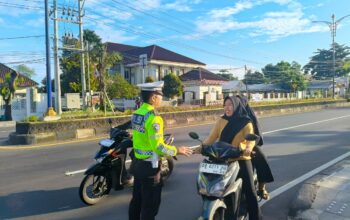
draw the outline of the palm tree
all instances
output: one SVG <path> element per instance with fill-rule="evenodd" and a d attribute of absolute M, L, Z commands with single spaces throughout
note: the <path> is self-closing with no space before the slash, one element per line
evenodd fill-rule
<path fill-rule="evenodd" d="M 19 74 L 15 71 L 11 71 L 10 73 L 5 74 L 5 78 L 3 83 L 1 84 L 0 85 L 0 94 L 2 97 L 5 103 L 5 120 L 7 121 L 11 121 L 12 119 L 12 114 L 11 105 L 12 99 L 14 96 L 16 89 L 16 83 L 18 75 Z"/>

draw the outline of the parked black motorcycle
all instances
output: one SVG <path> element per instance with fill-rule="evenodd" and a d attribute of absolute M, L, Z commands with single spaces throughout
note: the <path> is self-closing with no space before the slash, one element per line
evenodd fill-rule
<path fill-rule="evenodd" d="M 235 147 L 225 142 L 215 142 L 214 144 L 205 146 L 201 145 L 201 154 L 206 157 L 200 164 L 197 185 L 198 193 L 202 196 L 203 204 L 202 213 L 199 219 L 204 220 L 221 220 L 230 219 L 234 220 L 239 219 L 244 219 L 247 215 L 247 209 L 245 199 L 242 190 L 242 179 L 238 177 L 239 169 L 239 165 L 237 161 L 233 161 L 232 159 L 240 157 L 242 153 L 241 149 Z M 253 134 L 249 134 L 245 138 L 250 141 L 258 140 L 259 136 Z M 189 134 L 191 138 L 201 141 L 195 132 L 190 132 Z M 254 173 L 254 182 L 257 187 L 257 177 Z"/>
<path fill-rule="evenodd" d="M 121 190 L 128 186 L 132 186 L 133 180 L 127 172 L 125 165 L 127 154 L 127 149 L 133 147 L 132 139 L 127 129 L 130 128 L 130 121 L 124 124 L 110 129 L 110 138 L 99 141 L 100 148 L 96 153 L 95 157 L 96 163 L 89 167 L 85 172 L 85 176 L 80 184 L 79 193 L 81 200 L 88 205 L 93 205 L 97 203 L 106 196 L 107 196 L 112 188 L 115 190 Z M 161 159 L 160 167 L 162 180 L 166 181 L 172 173 L 174 165 L 173 158 L 171 157 L 165 157 Z M 174 137 L 170 134 L 165 134 L 164 139 L 165 143 L 170 144 L 174 141 Z M 131 151 L 130 155 L 132 160 L 133 153 Z M 111 120 L 109 122 L 111 125 Z"/>

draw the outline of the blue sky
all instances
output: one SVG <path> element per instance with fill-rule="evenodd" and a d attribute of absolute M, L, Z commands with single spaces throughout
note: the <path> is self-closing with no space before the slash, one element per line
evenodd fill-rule
<path fill-rule="evenodd" d="M 85 8 L 84 27 L 93 30 L 105 41 L 141 46 L 155 44 L 200 61 L 207 64 L 208 69 L 233 68 L 235 73 L 243 71 L 242 67 L 247 64 L 248 68 L 260 69 L 270 63 L 275 64 L 282 60 L 290 62 L 295 61 L 304 66 L 317 49 L 330 49 L 331 37 L 329 27 L 324 24 L 311 22 L 318 20 L 331 21 L 331 15 L 335 14 L 336 20 L 350 13 L 350 2 L 346 0 L 228 0 L 85 0 Z M 23 63 L 36 70 L 35 81 L 40 82 L 45 75 L 44 0 L 0 0 L 0 62 L 13 67 L 18 64 Z M 336 42 L 350 46 L 350 17 L 341 21 L 337 29 Z M 60 34 L 72 32 L 77 37 L 78 31 L 75 25 L 59 24 Z M 77 0 L 57 0 L 60 7 L 65 8 L 77 8 Z M 6 38 L 25 37 L 30 38 L 10 39 Z M 51 23 L 51 34 L 53 28 Z"/>

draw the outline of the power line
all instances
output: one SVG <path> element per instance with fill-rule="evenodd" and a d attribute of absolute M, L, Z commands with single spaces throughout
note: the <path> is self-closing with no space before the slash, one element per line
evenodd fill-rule
<path fill-rule="evenodd" d="M 173 19 L 168 19 L 160 18 L 154 15 L 136 8 L 131 6 L 126 3 L 114 0 L 111 0 L 116 3 L 124 6 L 138 12 L 150 17 L 157 21 L 164 22 L 164 20 L 170 21 L 172 23 L 177 24 L 173 22 L 173 20 L 177 20 L 177 18 L 167 13 L 163 12 L 161 12 L 171 17 Z M 174 26 L 165 25 L 161 23 L 157 22 L 157 24 L 170 30 L 172 30 L 183 35 L 188 35 L 188 32 L 181 31 L 175 28 L 174 27 Z M 220 45 L 217 44 L 217 41 L 211 40 L 204 38 L 203 40 L 202 38 L 198 40 L 202 40 L 211 44 L 213 44 L 222 48 L 228 49 L 227 48 L 227 47 Z M 193 31 L 193 28 L 182 25 L 182 26 L 191 31 Z M 113 7 L 109 5 L 105 3 L 106 6 Z M 238 49 L 228 46 L 229 47 L 236 50 Z M 149 5 L 144 2 L 144 4 L 149 6 Z M 247 62 L 244 60 L 240 60 L 245 62 Z M 238 60 L 239 60 L 239 58 L 235 58 Z M 261 55 L 261 52 L 257 52 L 260 53 Z M 265 55 L 267 54 L 265 53 L 264 53 Z M 255 63 L 257 62 L 252 62 Z"/>
<path fill-rule="evenodd" d="M 148 16 L 150 16 L 162 22 L 164 22 L 166 19 L 168 24 L 170 20 L 170 24 L 171 23 L 178 25 L 180 24 L 181 26 L 190 31 L 193 31 L 193 28 L 185 25 L 183 24 L 186 23 L 189 25 L 193 25 L 192 24 L 180 18 L 174 16 L 168 13 L 161 11 L 160 12 L 165 15 L 166 15 L 165 19 L 154 16 L 153 14 L 147 13 L 141 10 L 140 12 L 147 15 Z M 212 37 L 214 36 L 208 35 L 212 40 L 205 38 L 200 38 L 199 40 L 205 41 L 220 47 L 223 48 L 227 49 L 227 47 L 236 50 L 238 49 L 229 45 L 224 46 L 219 44 L 217 40 Z M 266 52 L 256 51 L 258 50 L 254 50 L 248 49 L 251 51 L 261 54 L 265 56 L 271 56 L 271 54 L 267 54 Z M 182 34 L 188 35 L 188 32 L 186 32 L 180 31 L 181 35 Z M 149 6 L 151 6 L 146 2 L 142 2 L 144 5 Z M 275 58 L 278 56 L 279 59 L 284 59 L 279 55 L 276 56 L 274 56 Z M 169 29 L 173 29 L 173 26 L 168 26 L 167 24 L 168 28 Z M 124 5 L 128 3 L 123 3 L 118 0 L 119 3 Z M 182 23 L 177 23 L 173 21 L 177 20 L 181 22 Z M 134 10 L 136 9 L 131 6 L 126 6 L 133 8 Z M 116 2 L 116 0 L 112 0 L 115 2 Z M 169 17 L 172 19 L 167 19 Z M 266 58 L 270 58 L 272 57 L 268 57 Z M 180 32 L 179 31 L 175 31 L 178 32 Z"/>
<path fill-rule="evenodd" d="M 207 54 L 209 54 L 228 59 L 237 61 L 241 61 L 249 63 L 260 64 L 260 65 L 263 64 L 255 61 L 254 61 L 243 59 L 222 54 L 195 47 L 193 46 L 181 43 L 179 43 L 173 40 L 166 41 L 168 42 L 166 43 L 169 44 L 192 50 L 193 51 L 201 52 Z M 119 26 L 121 25 L 118 24 L 123 22 L 118 22 L 117 26 L 118 25 L 120 29 L 122 29 L 127 32 L 135 34 L 140 34 L 149 38 L 154 39 L 161 38 L 163 37 L 155 34 L 151 34 L 140 30 L 136 30 L 131 28 Z M 86 18 L 91 20 L 100 22 L 101 23 L 99 20 L 86 16 Z M 104 23 L 106 22 L 102 22 L 105 26 L 114 27 L 109 24 Z M 101 15 L 100 15 L 98 16 L 105 17 Z M 109 16 L 108 19 L 110 19 Z"/>
<path fill-rule="evenodd" d="M 23 5 L 10 3 L 4 2 L 0 2 L 0 6 L 3 6 L 16 8 L 27 9 L 31 10 L 44 9 L 44 7 L 34 6 Z"/>
<path fill-rule="evenodd" d="M 45 37 L 45 35 L 33 35 L 31 36 L 25 36 L 11 37 L 0 38 L 0 40 L 6 40 L 21 39 L 34 38 L 38 38 Z"/>

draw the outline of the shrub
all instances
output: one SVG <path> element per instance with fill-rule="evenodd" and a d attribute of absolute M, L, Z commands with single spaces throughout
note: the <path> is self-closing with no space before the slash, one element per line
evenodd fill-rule
<path fill-rule="evenodd" d="M 31 116 L 30 116 L 24 119 L 23 121 L 26 122 L 35 122 L 39 121 L 39 117 L 34 115 L 33 115 Z"/>

